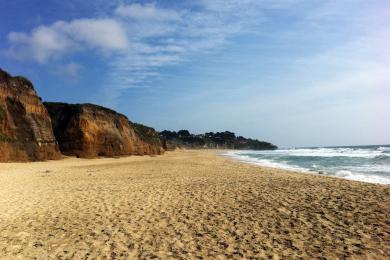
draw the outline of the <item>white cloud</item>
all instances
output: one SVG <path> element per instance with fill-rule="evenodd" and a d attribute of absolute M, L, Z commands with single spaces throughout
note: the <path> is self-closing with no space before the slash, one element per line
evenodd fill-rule
<path fill-rule="evenodd" d="M 21 59 L 30 59 L 35 60 L 41 63 L 45 62 L 47 60 L 54 55 L 56 55 L 63 52 L 63 51 L 74 47 L 74 43 L 68 37 L 61 33 L 50 27 L 40 26 L 32 31 L 31 36 L 24 33 L 11 32 L 8 36 L 9 41 L 13 44 L 9 52 L 15 57 Z"/>
<path fill-rule="evenodd" d="M 15 57 L 21 59 L 31 59 L 43 63 L 53 58 L 58 57 L 66 53 L 91 49 L 97 49 L 101 51 L 112 51 L 125 49 L 128 45 L 127 36 L 122 26 L 118 21 L 111 19 L 79 19 L 69 22 L 59 21 L 49 26 L 40 26 L 32 30 L 30 34 L 15 32 L 8 33 L 8 39 L 11 43 L 11 47 L 9 53 Z"/>
<path fill-rule="evenodd" d="M 65 33 L 72 39 L 77 42 L 84 43 L 91 47 L 98 48 L 105 50 L 120 50 L 125 49 L 128 45 L 127 37 L 125 31 L 123 27 L 118 21 L 111 19 L 78 19 L 80 20 L 75 20 L 69 23 L 63 22 L 57 22 L 53 27 Z"/>

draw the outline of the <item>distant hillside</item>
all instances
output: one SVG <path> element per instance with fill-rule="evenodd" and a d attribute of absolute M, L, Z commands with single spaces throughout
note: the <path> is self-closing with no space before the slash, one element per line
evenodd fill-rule
<path fill-rule="evenodd" d="M 187 130 L 181 130 L 177 132 L 165 130 L 160 132 L 160 136 L 161 140 L 165 143 L 166 149 L 171 150 L 176 148 L 199 149 L 237 149 L 246 150 L 244 149 L 253 150 L 271 150 L 276 149 L 278 147 L 268 142 L 261 141 L 254 139 L 247 138 L 240 136 L 236 136 L 235 133 L 227 131 L 214 133 L 212 132 L 207 133 L 198 135 L 192 134 Z"/>

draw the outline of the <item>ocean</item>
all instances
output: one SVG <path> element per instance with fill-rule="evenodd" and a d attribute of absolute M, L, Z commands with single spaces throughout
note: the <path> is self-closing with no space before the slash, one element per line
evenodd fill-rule
<path fill-rule="evenodd" d="M 297 148 L 291 149 L 281 149 L 269 151 L 253 151 L 249 150 L 233 151 L 229 151 L 223 154 L 234 159 L 253 164 L 263 166 L 303 172 L 320 174 L 339 177 L 351 180 L 373 183 L 384 184 L 390 184 L 390 145 L 373 145 L 371 146 L 354 146 L 332 147 Z"/>

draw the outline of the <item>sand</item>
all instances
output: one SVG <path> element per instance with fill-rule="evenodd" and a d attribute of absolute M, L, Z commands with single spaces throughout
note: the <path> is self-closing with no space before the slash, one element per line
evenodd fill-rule
<path fill-rule="evenodd" d="M 309 258 L 320 258 L 385 259 L 390 257 L 390 186 L 369 184 L 327 177 L 296 173 L 248 165 L 215 155 L 213 151 L 178 151 L 155 157 L 131 157 L 116 159 L 100 159 L 90 160 L 71 158 L 49 162 L 0 164 L 0 259 L 133 259 L 142 258 L 181 259 L 210 258 L 214 259 Z"/>

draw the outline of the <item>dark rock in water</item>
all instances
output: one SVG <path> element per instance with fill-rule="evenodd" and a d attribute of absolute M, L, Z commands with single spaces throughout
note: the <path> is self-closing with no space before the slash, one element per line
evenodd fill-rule
<path fill-rule="evenodd" d="M 187 130 L 181 130 L 177 132 L 164 130 L 165 131 L 160 132 L 160 136 L 165 145 L 166 149 L 171 150 L 176 148 L 203 149 L 220 149 L 263 150 L 270 150 L 277 149 L 277 146 L 267 142 L 261 141 L 255 139 L 245 138 L 241 136 L 237 136 L 233 133 L 228 131 L 215 133 L 211 132 L 203 134 L 198 135 L 192 134 Z"/>
<path fill-rule="evenodd" d="M 92 104 L 81 104 L 49 103 L 45 102 L 44 104 L 49 112 L 53 125 L 54 133 L 58 141 L 61 152 L 67 155 L 73 155 L 84 158 L 93 158 L 101 156 L 106 156 L 110 157 L 114 156 L 135 155 L 154 155 L 163 153 L 164 150 L 158 134 L 153 128 L 130 122 L 127 117 L 112 110 L 107 108 Z"/>
<path fill-rule="evenodd" d="M 23 77 L 13 77 L 6 72 L 0 69 L 0 162 L 19 161 L 36 161 L 60 158 L 60 153 L 57 142 L 54 136 L 49 115 L 45 107 L 38 96 L 31 82 L 27 79 Z"/>

